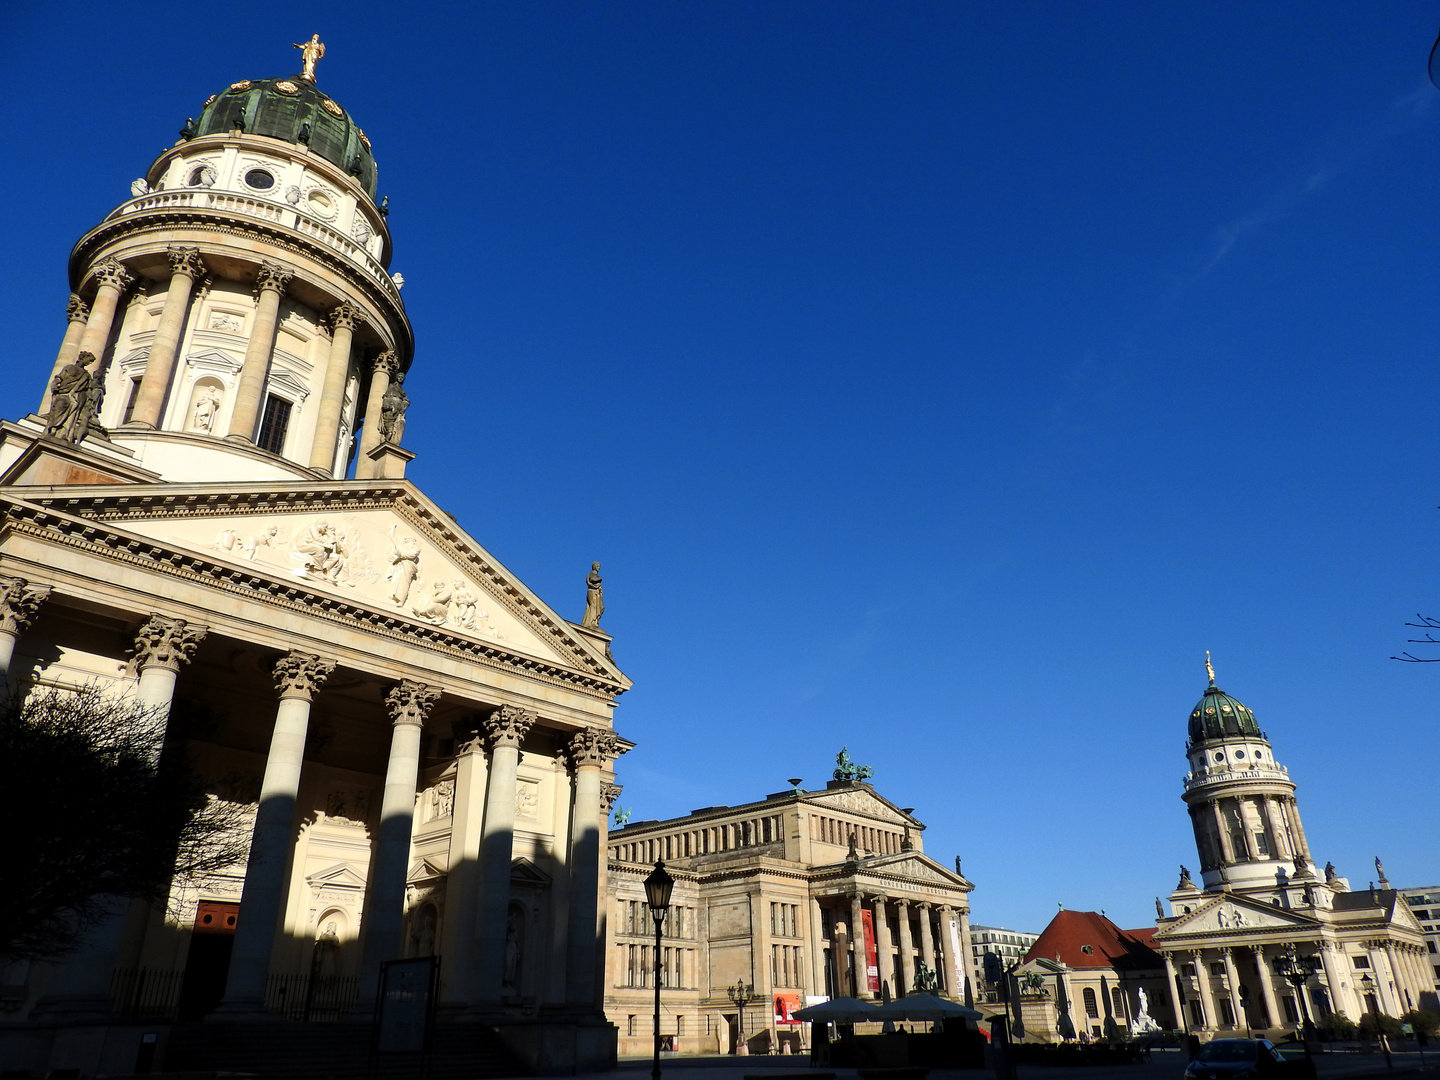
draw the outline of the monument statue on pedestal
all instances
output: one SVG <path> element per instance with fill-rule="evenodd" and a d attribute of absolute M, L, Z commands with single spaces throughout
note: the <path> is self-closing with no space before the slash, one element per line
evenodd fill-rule
<path fill-rule="evenodd" d="M 583 627 L 599 629 L 599 621 L 605 610 L 602 581 L 599 571 L 601 566 L 600 562 L 593 562 L 591 572 L 586 576 L 587 591 L 585 611 L 582 620 Z"/>

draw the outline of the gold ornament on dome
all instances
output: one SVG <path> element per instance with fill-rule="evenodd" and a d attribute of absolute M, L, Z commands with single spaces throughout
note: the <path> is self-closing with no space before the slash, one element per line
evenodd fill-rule
<path fill-rule="evenodd" d="M 241 81 L 231 84 L 230 90 L 236 92 L 247 90 L 252 86 L 252 81 L 248 80 L 241 80 Z"/>
<path fill-rule="evenodd" d="M 275 88 L 280 91 L 287 94 L 294 94 L 298 93 L 298 87 L 293 82 L 285 81 L 280 81 L 275 84 Z"/>
<path fill-rule="evenodd" d="M 210 106 L 217 99 L 218 95 L 212 94 L 206 100 L 203 104 L 202 108 Z"/>
<path fill-rule="evenodd" d="M 367 150 L 371 150 L 371 142 L 362 130 L 357 127 L 356 131 L 361 141 Z"/>
<path fill-rule="evenodd" d="M 307 42 L 294 44 L 293 47 L 301 50 L 303 61 L 301 78 L 311 83 L 315 83 L 315 66 L 317 61 L 325 55 L 325 45 L 319 41 L 318 32 Z"/>
<path fill-rule="evenodd" d="M 325 98 L 322 102 L 322 106 L 333 115 L 339 117 L 343 117 L 344 113 L 342 108 L 331 99 Z"/>

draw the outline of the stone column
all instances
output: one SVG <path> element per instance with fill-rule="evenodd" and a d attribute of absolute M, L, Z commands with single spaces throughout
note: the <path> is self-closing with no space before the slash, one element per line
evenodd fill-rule
<path fill-rule="evenodd" d="M 850 894 L 851 922 L 851 949 L 853 957 L 855 977 L 855 998 L 872 999 L 876 996 L 869 987 L 867 958 L 865 946 L 863 917 L 864 907 L 863 899 L 858 891 Z"/>
<path fill-rule="evenodd" d="M 956 925 L 955 911 L 949 905 L 942 905 L 939 910 L 939 920 L 941 967 L 942 976 L 940 989 L 951 997 L 963 1001 L 963 978 L 955 954 L 955 944 L 952 940 L 951 927 Z"/>
<path fill-rule="evenodd" d="M 890 936 L 887 913 L 887 898 L 881 894 L 872 898 L 877 948 L 877 962 L 881 984 L 881 997 L 887 983 L 893 983 L 893 944 Z M 891 985 L 891 994 L 895 994 L 895 987 Z"/>
<path fill-rule="evenodd" d="M 1250 946 L 1259 974 L 1259 980 L 1263 999 L 1268 1016 L 1267 1028 L 1279 1028 L 1285 1020 L 1279 1007 L 1272 980 L 1273 974 L 1268 964 L 1263 945 Z"/>
<path fill-rule="evenodd" d="M 1298 811 L 1298 804 L 1294 797 L 1286 797 L 1284 801 L 1287 815 L 1291 823 L 1293 839 L 1298 848 L 1298 854 L 1304 858 L 1308 864 L 1313 864 L 1309 847 L 1303 829 Z"/>
<path fill-rule="evenodd" d="M 978 985 L 978 975 L 975 968 L 975 960 L 971 940 L 969 916 L 968 910 L 963 909 L 958 912 L 959 928 L 959 945 L 961 953 L 961 967 L 963 979 L 969 984 L 971 995 Z M 956 989 L 960 999 L 965 1000 L 965 987 L 963 984 Z M 966 1001 L 968 1007 L 971 1001 Z"/>
<path fill-rule="evenodd" d="M 601 803 L 599 857 L 597 892 L 600 897 L 608 897 L 608 827 L 612 811 L 623 790 L 623 786 L 612 783 L 603 783 L 601 787 Z M 610 984 L 607 967 L 607 954 L 609 904 L 601 903 L 599 907 L 599 927 L 597 933 L 597 969 L 595 1009 L 603 1014 L 605 991 Z M 684 951 L 678 939 L 674 947 L 676 987 L 684 987 L 681 961 Z M 679 926 L 672 915 L 670 922 L 672 937 Z"/>
<path fill-rule="evenodd" d="M 296 800 L 300 782 L 306 734 L 313 697 L 333 671 L 336 662 L 296 651 L 278 660 L 273 669 L 280 698 L 253 829 L 224 1002 L 218 1015 L 256 1013 L 263 1009 L 272 948 L 284 906 Z"/>
<path fill-rule="evenodd" d="M 400 958 L 406 881 L 409 865 L 423 723 L 442 692 L 423 684 L 406 680 L 390 690 L 385 699 L 392 723 L 392 737 L 382 798 L 381 819 L 374 848 L 370 885 L 364 909 L 364 941 L 359 988 L 359 1002 L 373 1002 L 382 962 Z"/>
<path fill-rule="evenodd" d="M 122 948 L 133 898 L 113 895 L 100 898 L 103 914 L 85 935 L 82 945 L 64 966 L 54 997 L 36 1007 L 40 1017 L 67 1017 L 73 1020 L 102 1016 L 109 1012 L 109 987 Z M 162 738 L 156 740 L 151 768 L 158 767 L 161 745 L 179 669 L 191 660 L 207 629 L 155 614 L 140 628 L 131 649 L 139 674 L 136 700 L 146 711 L 145 718 Z"/>
<path fill-rule="evenodd" d="M 51 375 L 45 385 L 37 415 L 45 416 L 50 408 L 51 398 L 51 388 L 55 378 L 63 368 L 74 362 L 78 355 L 81 340 L 83 336 L 90 310 L 88 305 L 77 295 L 72 292 L 67 303 L 67 327 Z"/>
<path fill-rule="evenodd" d="M 482 741 L 478 736 L 463 743 L 457 751 L 455 784 L 453 800 L 445 915 L 442 925 L 442 957 L 462 958 L 472 955 L 478 894 L 479 864 L 483 831 L 483 804 L 488 774 Z M 470 1000 L 473 973 L 469 964 L 461 962 L 442 965 L 442 976 L 446 989 L 444 999 L 447 1004 L 464 1004 Z"/>
<path fill-rule="evenodd" d="M 160 425 L 165 401 L 173 377 L 178 350 L 196 281 L 205 275 L 205 266 L 198 248 L 188 248 L 172 245 L 166 250 L 172 273 L 159 323 L 154 333 L 145 369 L 135 401 L 131 422 L 154 429 Z"/>
<path fill-rule="evenodd" d="M 897 988 L 896 995 L 903 996 L 912 992 L 914 987 L 914 969 L 913 942 L 910 923 L 910 901 L 903 899 L 895 900 L 898 913 L 900 948 L 901 987 Z"/>
<path fill-rule="evenodd" d="M 400 370 L 399 358 L 393 350 L 387 350 L 376 356 L 371 365 L 371 377 L 359 450 L 356 456 L 356 479 L 372 478 L 375 464 L 368 456 L 368 452 L 383 442 L 380 432 L 380 428 L 383 400 L 391 380 Z"/>
<path fill-rule="evenodd" d="M 343 302 L 331 312 L 332 341 L 326 366 L 322 393 L 317 412 L 316 429 L 309 463 L 311 468 L 334 474 L 338 452 L 338 438 L 350 368 L 353 334 L 355 327 L 364 321 L 359 308 L 347 302 Z"/>
<path fill-rule="evenodd" d="M 823 919 L 819 898 L 812 897 L 809 902 L 810 940 L 810 954 L 814 992 L 817 996 L 825 993 L 826 981 L 825 977 L 826 971 L 824 956 L 824 934 Z"/>
<path fill-rule="evenodd" d="M 1203 1030 L 1217 1030 L 1219 1024 L 1212 1022 L 1213 1006 L 1211 999 L 1211 986 L 1209 972 L 1201 951 L 1191 952 L 1192 962 L 1196 973 L 1197 999 L 1200 1003 Z"/>
<path fill-rule="evenodd" d="M 1237 970 L 1233 960 L 1233 948 L 1225 947 L 1220 950 L 1225 969 L 1228 986 L 1227 991 L 1232 1013 L 1235 1018 L 1235 1027 L 1240 1026 L 1243 1022 L 1244 1014 L 1239 993 L 1240 982 Z"/>
<path fill-rule="evenodd" d="M 228 437 L 254 442 L 277 330 L 280 300 L 293 275 L 290 269 L 263 261 L 257 276 L 258 299 L 250 337 L 236 389 Z"/>
<path fill-rule="evenodd" d="M 1364 1004 L 1354 992 L 1353 987 L 1346 987 L 1342 982 L 1342 976 L 1336 968 L 1333 958 L 1335 951 L 1330 942 L 1321 940 L 1317 947 L 1332 1003 L 1332 1007 L 1357 1021 L 1364 1012 Z M 1359 1001 L 1359 1007 L 1355 1008 L 1355 1001 Z"/>
<path fill-rule="evenodd" d="M 591 1011 L 595 997 L 595 945 L 598 926 L 598 879 L 600 791 L 600 770 L 623 751 L 612 731 L 596 728 L 586 728 L 574 733 L 565 748 L 575 775 L 575 788 L 571 835 L 571 888 L 567 948 L 567 1004 Z"/>
<path fill-rule="evenodd" d="M 1265 822 L 1271 839 L 1272 857 L 1281 860 L 1292 859 L 1294 855 L 1287 830 L 1283 826 L 1274 797 L 1264 797 L 1263 801 Z"/>
<path fill-rule="evenodd" d="M 917 904 L 917 911 L 919 916 L 921 961 L 925 968 L 933 973 L 936 969 L 932 921 L 932 905 L 928 902 L 923 901 Z"/>
<path fill-rule="evenodd" d="M 118 302 L 125 289 L 136 279 L 117 259 L 107 258 L 95 266 L 93 273 L 97 282 L 97 292 L 91 304 L 91 312 L 76 352 L 90 352 L 97 358 L 97 365 L 103 358 L 110 334 Z"/>
<path fill-rule="evenodd" d="M 482 726 L 482 735 L 490 750 L 489 777 L 482 839 L 480 893 L 476 913 L 473 950 L 469 960 L 472 970 L 472 1002 L 484 1006 L 499 1006 L 504 990 L 502 983 L 512 859 L 519 746 L 538 717 L 535 713 L 507 704 L 491 713 Z M 593 931 L 590 940 L 592 969 L 594 944 Z M 598 816 L 599 790 L 596 786 L 596 808 Z"/>
<path fill-rule="evenodd" d="M 6 679 L 13 659 L 13 652 L 19 636 L 29 628 L 40 606 L 49 596 L 51 591 L 48 586 L 31 585 L 25 578 L 0 576 L 0 683 Z"/>
<path fill-rule="evenodd" d="M 1236 862 L 1236 854 L 1233 849 L 1221 802 L 1218 800 L 1211 803 L 1215 828 L 1217 833 L 1217 848 L 1220 855 L 1222 867 L 1232 865 Z"/>
<path fill-rule="evenodd" d="M 1188 1017 L 1183 1008 L 1181 998 L 1177 984 L 1178 973 L 1170 953 L 1162 953 L 1165 969 L 1167 991 L 1176 1027 L 1182 1031 L 1189 1032 L 1189 1022 Z"/>

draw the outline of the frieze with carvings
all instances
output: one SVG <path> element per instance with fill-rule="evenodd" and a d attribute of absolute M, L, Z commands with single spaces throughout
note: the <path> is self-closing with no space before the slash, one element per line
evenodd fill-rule
<path fill-rule="evenodd" d="M 515 816 L 519 819 L 530 821 L 538 821 L 540 784 L 535 781 L 521 778 L 517 780 L 516 791 Z"/>
<path fill-rule="evenodd" d="M 813 807 L 847 811 L 864 815 L 873 819 L 902 824 L 909 820 L 886 805 L 874 795 L 858 790 L 840 790 L 826 793 L 810 802 Z"/>

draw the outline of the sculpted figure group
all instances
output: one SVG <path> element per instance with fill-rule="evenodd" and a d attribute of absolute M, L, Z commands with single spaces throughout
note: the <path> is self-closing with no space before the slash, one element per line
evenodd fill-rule
<path fill-rule="evenodd" d="M 92 352 L 81 351 L 75 361 L 63 368 L 55 375 L 51 388 L 51 407 L 44 418 L 46 434 L 72 443 L 79 443 L 89 434 L 106 434 L 97 421 L 103 394 L 103 385 L 87 368 L 97 360 Z"/>

